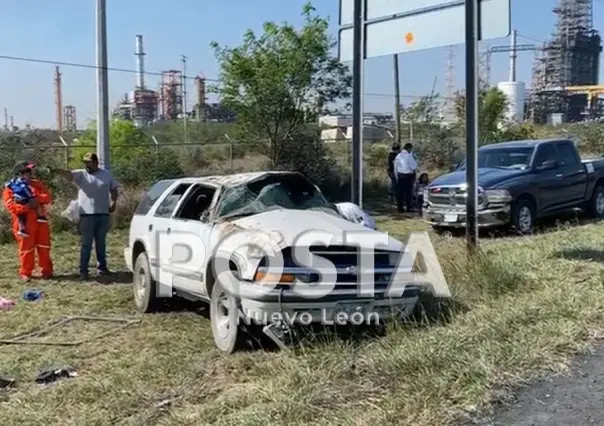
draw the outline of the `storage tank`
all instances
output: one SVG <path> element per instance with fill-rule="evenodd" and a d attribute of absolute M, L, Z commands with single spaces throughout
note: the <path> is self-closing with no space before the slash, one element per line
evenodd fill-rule
<path fill-rule="evenodd" d="M 508 120 L 516 122 L 520 122 L 524 121 L 525 95 L 525 84 L 522 82 L 517 82 L 509 81 L 507 82 L 502 82 L 498 83 L 497 87 L 501 92 L 505 94 L 508 100 L 508 108 L 505 115 Z"/>

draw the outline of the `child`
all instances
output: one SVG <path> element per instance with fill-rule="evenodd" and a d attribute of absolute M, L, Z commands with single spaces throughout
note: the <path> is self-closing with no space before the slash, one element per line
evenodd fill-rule
<path fill-rule="evenodd" d="M 25 180 L 20 177 L 15 177 L 5 184 L 6 186 L 10 188 L 14 195 L 14 201 L 21 205 L 27 205 L 34 197 L 29 184 Z M 18 215 L 18 222 L 19 226 L 18 235 L 25 237 L 29 237 L 26 231 L 26 219 L 27 215 L 25 213 Z M 37 221 L 43 223 L 48 221 L 40 206 L 37 210 L 38 216 Z"/>
<path fill-rule="evenodd" d="M 419 207 L 418 208 L 421 216 L 424 202 L 423 195 L 425 190 L 429 184 L 429 178 L 427 173 L 422 173 L 419 177 L 418 181 L 416 182 L 415 189 L 414 194 L 415 192 L 416 201 Z"/>

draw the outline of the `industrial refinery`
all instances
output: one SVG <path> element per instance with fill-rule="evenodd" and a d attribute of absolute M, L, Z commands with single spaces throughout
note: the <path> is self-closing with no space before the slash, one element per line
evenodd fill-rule
<path fill-rule="evenodd" d="M 509 46 L 488 46 L 480 55 L 480 81 L 482 86 L 490 86 L 491 56 L 498 53 L 510 53 L 509 80 L 497 83 L 497 87 L 508 97 L 509 105 L 506 118 L 513 122 L 528 121 L 539 124 L 556 124 L 604 119 L 604 85 L 599 84 L 599 66 L 602 49 L 602 42 L 600 34 L 593 26 L 593 0 L 559 0 L 553 10 L 556 17 L 556 23 L 552 36 L 541 45 L 517 43 L 518 32 L 514 30 L 511 35 Z M 451 47 L 447 61 L 446 78 L 447 83 L 446 94 L 442 115 L 446 122 L 454 120 L 453 99 L 455 94 L 454 79 L 453 49 Z M 527 88 L 525 83 L 516 79 L 516 59 L 520 52 L 534 52 L 531 87 Z"/>
<path fill-rule="evenodd" d="M 481 87 L 490 87 L 491 58 L 494 53 L 509 53 L 509 79 L 497 83 L 496 87 L 507 96 L 509 103 L 506 118 L 509 122 L 532 122 L 538 124 L 557 124 L 598 120 L 604 119 L 604 84 L 599 84 L 600 60 L 603 47 L 601 37 L 593 23 L 593 0 L 558 0 L 552 11 L 556 18 L 554 30 L 550 38 L 541 44 L 518 44 L 518 33 L 515 29 L 510 36 L 510 43 L 502 46 L 487 46 L 479 55 L 479 79 Z M 199 121 L 216 121 L 231 122 L 235 120 L 235 115 L 220 103 L 206 104 L 206 79 L 202 74 L 191 78 L 186 75 L 186 56 L 181 56 L 181 69 L 169 69 L 156 74 L 152 83 L 146 80 L 144 43 L 142 35 L 136 35 L 134 53 L 136 66 L 134 87 L 120 99 L 113 112 L 114 117 L 132 121 L 138 127 L 145 127 L 160 122 L 188 119 Z M 56 120 L 56 128 L 60 133 L 77 131 L 78 126 L 75 106 L 69 102 L 64 106 L 62 88 L 62 75 L 58 66 L 54 67 L 54 77 Z M 441 114 L 444 123 L 452 123 L 457 120 L 454 103 L 456 90 L 455 79 L 454 47 L 450 47 L 445 72 L 446 89 Z M 530 87 L 517 79 L 516 62 L 520 52 L 529 52 L 533 57 L 533 63 Z M 14 129 L 13 118 L 4 108 L 4 131 Z M 187 100 L 187 83 L 193 79 L 192 91 L 195 99 L 190 109 Z"/>
<path fill-rule="evenodd" d="M 142 35 L 136 35 L 135 51 L 136 63 L 136 84 L 133 90 L 126 94 L 117 106 L 114 112 L 114 116 L 123 119 L 133 121 L 137 127 L 146 127 L 159 121 L 169 121 L 192 117 L 200 121 L 204 119 L 205 101 L 205 78 L 199 75 L 195 78 L 197 97 L 197 103 L 192 112 L 188 111 L 186 99 L 186 87 L 185 82 L 187 77 L 182 70 L 168 70 L 161 73 L 159 86 L 156 90 L 149 88 L 145 81 L 145 67 L 144 59 L 145 55 Z"/>

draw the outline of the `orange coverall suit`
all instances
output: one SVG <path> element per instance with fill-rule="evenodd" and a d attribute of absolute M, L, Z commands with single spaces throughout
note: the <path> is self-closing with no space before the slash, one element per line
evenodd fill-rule
<path fill-rule="evenodd" d="M 18 245 L 20 264 L 19 274 L 23 277 L 31 277 L 35 266 L 35 252 L 37 251 L 39 264 L 41 271 L 43 277 L 50 277 L 53 273 L 53 266 L 50 255 L 51 241 L 49 223 L 43 223 L 37 222 L 38 215 L 36 209 L 32 209 L 25 205 L 18 204 L 14 201 L 13 192 L 10 188 L 5 188 L 3 194 L 3 202 L 12 217 L 13 227 L 13 233 Z M 46 206 L 52 202 L 52 197 L 46 186 L 40 180 L 32 179 L 29 183 L 34 196 L 39 202 L 45 214 Z M 19 228 L 17 214 L 27 213 L 25 230 L 29 237 L 20 236 L 17 232 Z"/>

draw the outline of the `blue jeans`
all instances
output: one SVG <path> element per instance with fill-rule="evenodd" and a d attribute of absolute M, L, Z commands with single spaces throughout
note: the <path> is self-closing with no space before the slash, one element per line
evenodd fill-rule
<path fill-rule="evenodd" d="M 109 215 L 84 215 L 80 217 L 81 244 L 80 259 L 80 274 L 87 275 L 92 249 L 93 241 L 96 249 L 97 267 L 97 271 L 107 271 L 106 248 L 106 237 L 109 230 L 110 219 Z"/>

